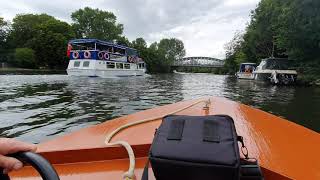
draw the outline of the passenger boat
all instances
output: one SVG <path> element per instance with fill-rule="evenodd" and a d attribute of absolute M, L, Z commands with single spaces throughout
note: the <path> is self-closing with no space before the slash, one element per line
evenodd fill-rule
<path fill-rule="evenodd" d="M 283 84 L 285 85 L 297 83 L 296 82 L 298 74 L 296 70 L 292 69 L 289 68 L 290 61 L 288 59 L 280 58 L 266 58 L 268 59 L 263 59 L 259 65 L 253 73 L 255 77 L 255 80 L 259 80 L 268 81 L 272 83 L 273 84 Z"/>
<path fill-rule="evenodd" d="M 68 49 L 68 55 L 70 59 L 67 70 L 68 75 L 75 76 L 101 77 L 106 78 L 110 77 L 133 76 L 143 76 L 146 70 L 146 66 L 143 60 L 138 57 L 138 52 L 134 49 L 124 46 L 105 41 L 94 39 L 76 39 L 69 41 Z"/>
<path fill-rule="evenodd" d="M 266 180 L 287 180 L 291 179 L 300 180 L 316 180 L 320 179 L 320 137 L 318 133 L 284 119 L 251 107 L 219 97 L 210 97 L 185 101 L 154 108 L 118 118 L 65 135 L 40 144 L 37 152 L 43 156 L 51 162 L 62 180 L 77 180 L 81 179 L 104 180 L 117 180 L 122 179 L 129 166 L 128 153 L 124 147 L 114 144 L 105 144 L 106 139 L 110 139 L 111 143 L 116 142 L 128 142 L 131 146 L 136 159 L 134 169 L 134 173 L 137 180 L 141 179 L 142 173 L 147 160 L 149 148 L 154 136 L 155 131 L 160 124 L 163 117 L 170 114 L 197 116 L 201 116 L 221 114 L 229 115 L 234 119 L 237 132 L 239 135 L 243 136 L 249 152 L 249 156 L 257 158 L 262 168 L 263 173 Z M 34 169 L 30 166 L 26 166 L 21 170 L 10 173 L 11 179 L 28 180 L 33 180 L 40 179 Z M 155 179 L 152 175 L 152 170 L 149 168 L 150 179 Z"/>
<path fill-rule="evenodd" d="M 254 63 L 241 63 L 239 70 L 236 74 L 236 77 L 239 79 L 243 79 L 254 80 L 255 76 L 254 77 L 253 71 L 255 70 L 256 66 L 256 64 Z"/>

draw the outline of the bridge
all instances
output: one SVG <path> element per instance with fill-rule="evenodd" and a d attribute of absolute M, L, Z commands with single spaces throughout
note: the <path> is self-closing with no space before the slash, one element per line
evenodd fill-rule
<path fill-rule="evenodd" d="M 222 60 L 210 57 L 187 57 L 177 60 L 175 60 L 172 66 L 175 67 L 203 67 L 216 68 L 223 67 L 224 65 L 224 60 Z"/>

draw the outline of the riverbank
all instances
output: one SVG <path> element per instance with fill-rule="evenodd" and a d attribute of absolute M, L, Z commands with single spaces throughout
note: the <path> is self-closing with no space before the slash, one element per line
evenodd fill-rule
<path fill-rule="evenodd" d="M 0 75 L 4 75 L 13 74 L 15 75 L 20 74 L 32 75 L 33 74 L 66 74 L 66 71 L 64 70 L 47 69 L 32 69 L 16 68 L 0 68 Z"/>
<path fill-rule="evenodd" d="M 308 74 L 305 75 L 299 74 L 298 79 L 298 85 L 307 86 L 320 86 L 320 76 L 316 75 L 312 75 Z"/>

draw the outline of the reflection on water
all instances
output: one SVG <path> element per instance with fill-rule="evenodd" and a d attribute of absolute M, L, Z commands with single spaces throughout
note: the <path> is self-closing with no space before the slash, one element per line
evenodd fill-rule
<path fill-rule="evenodd" d="M 320 104 L 320 88 L 277 87 L 254 81 L 240 81 L 231 77 L 206 74 L 165 74 L 145 77 L 138 77 L 111 79 L 70 77 L 65 75 L 30 75 L 26 76 L 20 75 L 0 76 L 0 136 L 17 137 L 22 140 L 33 142 L 40 142 L 68 132 L 102 122 L 117 117 L 153 107 L 183 100 L 206 96 L 223 96 L 261 109 L 289 119 L 319 132 L 320 124 L 318 120 L 320 113 L 317 108 Z"/>

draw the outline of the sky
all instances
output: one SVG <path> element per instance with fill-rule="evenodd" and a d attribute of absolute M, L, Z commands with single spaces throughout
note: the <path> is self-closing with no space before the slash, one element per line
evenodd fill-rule
<path fill-rule="evenodd" d="M 149 45 L 153 42 L 159 41 L 163 38 L 177 38 L 183 40 L 186 50 L 187 56 L 205 56 L 219 58 L 225 58 L 225 52 L 224 45 L 231 40 L 234 34 L 238 31 L 243 31 L 250 20 L 250 13 L 258 4 L 259 0 L 163 0 L 70 0 L 0 0 L 0 16 L 8 20 L 12 20 L 16 14 L 34 13 L 38 14 L 42 13 L 46 13 L 66 22 L 72 22 L 70 17 L 71 13 L 79 9 L 87 6 L 113 12 L 118 17 L 118 22 L 124 25 L 124 33 L 131 41 L 139 37 L 143 37 Z"/>

